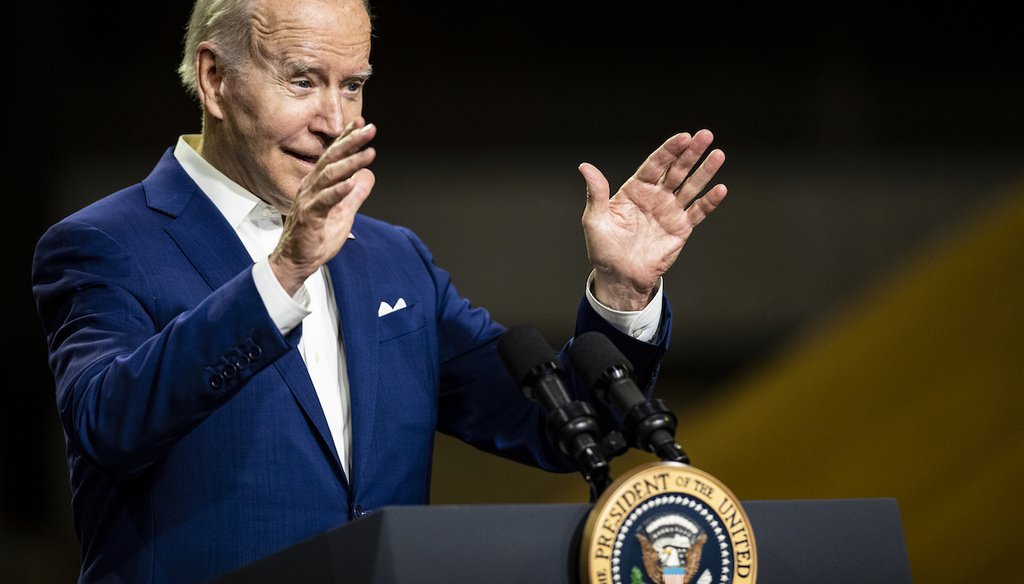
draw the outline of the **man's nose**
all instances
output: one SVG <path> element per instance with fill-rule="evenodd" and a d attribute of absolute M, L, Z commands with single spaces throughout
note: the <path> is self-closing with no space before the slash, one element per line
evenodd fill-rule
<path fill-rule="evenodd" d="M 346 124 L 342 98 L 334 92 L 324 90 L 320 96 L 316 114 L 311 124 L 310 130 L 325 137 L 331 141 L 340 136 Z"/>

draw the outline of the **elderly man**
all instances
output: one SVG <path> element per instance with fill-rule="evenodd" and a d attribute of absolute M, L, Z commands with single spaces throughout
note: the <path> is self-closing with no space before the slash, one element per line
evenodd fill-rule
<path fill-rule="evenodd" d="M 527 399 L 504 370 L 495 345 L 505 329 L 459 294 L 414 233 L 358 213 L 372 189 L 375 127 L 361 119 L 363 87 L 371 73 L 369 9 L 359 0 L 200 0 L 193 9 L 180 74 L 202 106 L 202 134 L 181 136 L 143 181 L 96 202 L 51 227 L 37 245 L 32 284 L 49 345 L 71 476 L 75 526 L 82 543 L 81 581 L 201 582 L 386 505 L 427 504 L 434 431 L 448 433 L 489 452 L 553 471 L 573 471 L 573 462 L 546 441 L 541 407 Z M 725 159 L 718 149 L 703 158 L 713 136 L 702 132 L 676 134 L 655 150 L 613 197 L 602 174 L 590 164 L 580 165 L 588 196 L 582 225 L 594 270 L 579 308 L 576 333 L 595 329 L 609 335 L 635 365 L 639 381 L 649 392 L 669 335 L 670 313 L 660 283 L 694 228 L 727 194 L 723 184 L 704 191 Z M 566 383 L 578 400 L 590 397 L 570 374 Z"/>

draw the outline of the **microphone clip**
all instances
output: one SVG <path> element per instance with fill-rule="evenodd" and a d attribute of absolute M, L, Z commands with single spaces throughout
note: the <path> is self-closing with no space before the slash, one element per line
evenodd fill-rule
<path fill-rule="evenodd" d="M 599 442 L 593 439 L 601 434 L 597 418 L 597 412 L 591 404 L 581 401 L 570 401 L 550 409 L 545 419 L 545 429 L 549 438 L 561 451 L 574 458 L 581 473 L 590 486 L 592 499 L 596 499 L 612 482 L 609 463 L 615 457 L 627 451 L 629 447 L 627 442 L 621 433 L 617 431 L 608 432 Z"/>
<path fill-rule="evenodd" d="M 628 438 L 630 443 L 643 450 L 647 450 L 658 455 L 660 459 L 688 464 L 689 458 L 674 438 L 677 425 L 677 418 L 664 400 L 655 398 L 635 404 L 627 413 L 624 419 L 624 426 L 629 432 Z"/>

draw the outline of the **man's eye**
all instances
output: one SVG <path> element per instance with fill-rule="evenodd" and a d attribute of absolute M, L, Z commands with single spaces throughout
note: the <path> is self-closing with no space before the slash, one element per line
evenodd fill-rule
<path fill-rule="evenodd" d="M 351 81 L 346 86 L 346 90 L 352 92 L 358 92 L 361 88 L 363 84 L 357 81 Z"/>
<path fill-rule="evenodd" d="M 307 79 L 301 79 L 293 81 L 293 84 L 297 87 L 304 89 L 308 89 L 313 87 L 312 82 Z"/>

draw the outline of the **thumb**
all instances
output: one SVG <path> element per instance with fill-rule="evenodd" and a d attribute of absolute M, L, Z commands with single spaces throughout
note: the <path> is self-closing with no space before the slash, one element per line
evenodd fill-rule
<path fill-rule="evenodd" d="M 587 201 L 587 211 L 600 212 L 607 208 L 609 199 L 609 183 L 601 171 L 591 164 L 584 162 L 578 168 L 586 183 Z"/>

